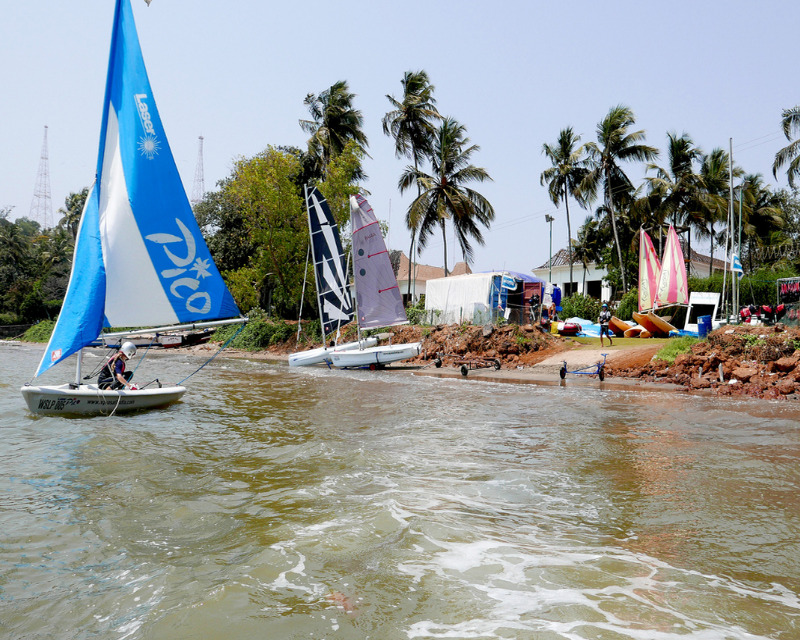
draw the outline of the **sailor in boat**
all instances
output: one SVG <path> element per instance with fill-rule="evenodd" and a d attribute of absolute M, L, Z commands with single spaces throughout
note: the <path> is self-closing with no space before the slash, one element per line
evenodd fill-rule
<path fill-rule="evenodd" d="M 131 390 L 135 390 L 138 388 L 130 383 L 133 373 L 125 370 L 127 361 L 135 356 L 136 352 L 136 346 L 131 342 L 124 342 L 117 353 L 109 359 L 100 372 L 98 379 L 98 387 L 101 389 L 110 389 L 114 390 L 121 389 L 126 387 Z"/>
<path fill-rule="evenodd" d="M 601 347 L 604 347 L 603 336 L 608 336 L 609 344 L 611 347 L 613 344 L 609 327 L 609 323 L 611 319 L 611 313 L 606 303 L 603 303 L 601 309 L 598 320 L 598 324 L 600 325 L 600 337 Z"/>

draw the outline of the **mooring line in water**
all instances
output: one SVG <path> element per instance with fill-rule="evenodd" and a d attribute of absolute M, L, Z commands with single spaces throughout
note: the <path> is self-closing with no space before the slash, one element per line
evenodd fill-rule
<path fill-rule="evenodd" d="M 241 324 L 239 328 L 233 336 L 210 358 L 193 372 L 177 383 L 177 385 L 181 385 L 187 380 L 198 372 L 217 357 L 238 335 L 244 328 L 246 324 Z"/>

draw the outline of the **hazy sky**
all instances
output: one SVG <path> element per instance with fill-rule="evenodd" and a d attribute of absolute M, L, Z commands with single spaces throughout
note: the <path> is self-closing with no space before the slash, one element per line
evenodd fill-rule
<path fill-rule="evenodd" d="M 786 186 L 785 176 L 772 179 L 771 167 L 775 152 L 787 143 L 780 130 L 781 110 L 800 103 L 796 35 L 800 17 L 800 2 L 544 2 L 447 0 L 270 2 L 263 0 L 151 0 L 131 0 L 153 92 L 187 193 L 192 193 L 200 134 L 204 137 L 204 167 L 206 191 L 229 174 L 235 157 L 253 155 L 269 145 L 306 145 L 297 120 L 308 117 L 302 99 L 346 79 L 364 116 L 370 156 L 365 163 L 372 207 L 390 226 L 389 246 L 407 251 L 410 237 L 402 221 L 411 198 L 399 196 L 396 183 L 407 161 L 395 159 L 392 140 L 382 134 L 381 121 L 389 106 L 386 93 L 400 97 L 403 72 L 424 68 L 434 84 L 440 112 L 462 121 L 472 142 L 482 147 L 472 160 L 488 170 L 494 181 L 477 187 L 495 206 L 496 221 L 475 254 L 473 270 L 506 269 L 527 272 L 547 260 L 549 240 L 545 214 L 555 215 L 553 249 L 567 245 L 564 209 L 555 210 L 538 178 L 547 164 L 540 147 L 555 140 L 561 128 L 570 125 L 587 141 L 595 139 L 596 124 L 614 104 L 630 105 L 649 143 L 663 150 L 667 131 L 687 132 L 705 152 L 733 141 L 734 161 L 750 173 L 762 173 L 770 186 Z M 30 214 L 45 124 L 48 128 L 51 190 L 54 210 L 62 206 L 66 195 L 91 184 L 95 167 L 114 0 L 0 0 L 0 84 L 3 96 L 0 123 L 0 207 L 13 206 L 12 219 Z M 442 241 L 433 237 L 422 262 L 442 266 Z M 573 233 L 589 213 L 571 206 Z M 448 233 L 449 264 L 461 256 Z M 642 171 L 630 171 L 637 185 Z"/>

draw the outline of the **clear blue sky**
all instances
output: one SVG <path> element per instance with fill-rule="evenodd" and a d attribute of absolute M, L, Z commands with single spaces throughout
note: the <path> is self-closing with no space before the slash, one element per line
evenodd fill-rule
<path fill-rule="evenodd" d="M 302 101 L 308 92 L 318 93 L 340 79 L 348 81 L 364 117 L 371 158 L 366 161 L 371 204 L 380 218 L 390 221 L 390 246 L 408 252 L 409 237 L 402 220 L 410 198 L 401 198 L 395 185 L 406 162 L 395 158 L 392 141 L 382 134 L 380 121 L 388 109 L 387 93 L 400 97 L 402 73 L 425 68 L 435 85 L 439 109 L 466 125 L 470 139 L 482 148 L 473 160 L 495 179 L 479 188 L 496 208 L 496 221 L 476 253 L 473 270 L 506 269 L 527 272 L 548 259 L 548 229 L 544 215 L 555 215 L 553 249 L 567 245 L 564 209 L 555 211 L 538 179 L 547 162 L 541 153 L 543 142 L 554 142 L 560 129 L 570 124 L 586 141 L 595 139 L 595 126 L 613 104 L 630 105 L 649 143 L 663 150 L 667 131 L 688 132 L 705 152 L 734 140 L 734 161 L 750 173 L 762 173 L 770 186 L 786 186 L 785 176 L 774 182 L 770 169 L 775 152 L 787 143 L 779 128 L 781 110 L 800 103 L 796 35 L 800 14 L 799 3 L 707 2 L 567 2 L 439 0 L 388 2 L 378 0 L 289 2 L 185 0 L 131 0 L 144 55 L 159 111 L 188 194 L 192 191 L 199 135 L 205 137 L 205 189 L 228 175 L 235 157 L 253 155 L 270 144 L 304 146 L 306 138 L 297 121 L 308 116 Z M 12 218 L 28 215 L 36 181 L 44 125 L 48 125 L 51 188 L 54 210 L 63 205 L 65 196 L 90 184 L 95 165 L 114 0 L 0 0 L 0 83 L 3 99 L 0 127 L 0 207 L 13 206 Z M 441 239 L 434 237 L 421 260 L 429 264 L 442 265 Z M 588 212 L 572 207 L 573 234 Z M 447 255 L 461 259 L 449 235 Z M 630 176 L 638 183 L 642 173 L 632 169 Z"/>

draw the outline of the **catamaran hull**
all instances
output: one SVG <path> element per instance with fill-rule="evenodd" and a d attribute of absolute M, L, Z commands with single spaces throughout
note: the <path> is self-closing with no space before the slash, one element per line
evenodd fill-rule
<path fill-rule="evenodd" d="M 333 365 L 340 368 L 352 368 L 378 366 L 415 357 L 421 353 L 421 342 L 407 344 L 378 346 L 369 348 L 343 351 L 338 349 L 331 352 L 330 356 Z"/>
<path fill-rule="evenodd" d="M 290 367 L 307 366 L 331 362 L 331 354 L 334 350 L 339 351 L 345 351 L 357 349 L 361 346 L 366 347 L 374 347 L 378 342 L 377 338 L 367 338 L 363 340 L 347 343 L 334 347 L 322 347 L 301 352 L 294 353 L 289 356 L 288 362 Z"/>
<path fill-rule="evenodd" d="M 21 391 L 30 411 L 38 415 L 104 415 L 162 407 L 178 401 L 186 391 L 185 387 L 176 385 L 154 389 L 132 390 L 100 390 L 95 384 L 83 385 L 76 389 L 67 384 L 58 386 L 23 386 Z"/>

